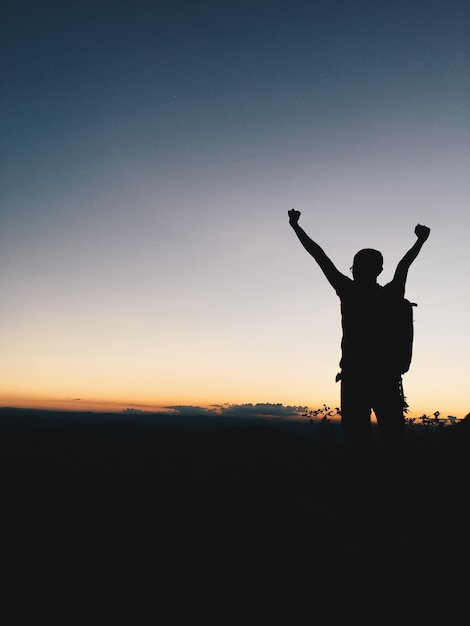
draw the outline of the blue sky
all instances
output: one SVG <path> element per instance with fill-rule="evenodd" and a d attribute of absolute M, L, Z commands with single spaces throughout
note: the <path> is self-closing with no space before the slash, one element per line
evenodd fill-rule
<path fill-rule="evenodd" d="M 301 209 L 301 223 L 346 274 L 357 249 L 377 247 L 386 257 L 382 282 L 390 280 L 397 262 L 414 241 L 413 228 L 419 222 L 431 226 L 431 236 L 409 273 L 407 296 L 417 302 L 415 356 L 404 386 L 412 409 L 419 413 L 438 410 L 463 416 L 469 411 L 468 242 L 470 219 L 470 6 L 461 1 L 302 2 L 144 2 L 97 2 L 4 2 L 2 25 L 1 166 L 0 303 L 0 403 L 7 404 L 63 403 L 75 407 L 87 403 L 156 406 L 262 403 L 317 406 L 338 403 L 339 390 L 334 381 L 339 359 L 340 323 L 338 298 L 288 227 L 287 209 Z"/>

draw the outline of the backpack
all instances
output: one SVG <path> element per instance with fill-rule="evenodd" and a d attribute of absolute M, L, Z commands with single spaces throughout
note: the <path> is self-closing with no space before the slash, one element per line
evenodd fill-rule
<path fill-rule="evenodd" d="M 417 304 L 409 301 L 407 298 L 400 298 L 394 300 L 390 307 L 390 315 L 387 317 L 389 326 L 390 356 L 393 361 L 395 370 L 402 374 L 406 373 L 409 370 L 412 358 L 414 333 L 414 322 L 413 309 Z"/>

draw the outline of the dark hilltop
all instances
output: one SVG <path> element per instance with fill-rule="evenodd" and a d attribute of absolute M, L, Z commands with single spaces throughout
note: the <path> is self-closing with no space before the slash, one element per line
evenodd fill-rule
<path fill-rule="evenodd" d="M 23 598 L 87 603 L 98 598 L 117 609 L 124 597 L 140 603 L 161 602 L 190 592 L 201 601 L 211 589 L 211 596 L 265 597 L 303 597 L 320 604 L 336 593 L 354 594 L 354 581 L 373 587 L 395 570 L 392 595 L 407 585 L 451 584 L 453 589 L 462 581 L 459 567 L 470 555 L 467 502 L 469 470 L 470 416 L 455 425 L 438 428 L 410 429 L 408 446 L 401 459 L 386 459 L 378 445 L 367 458 L 352 467 L 343 450 L 337 423 L 254 419 L 180 418 L 147 415 L 72 413 L 10 409 L 0 409 L 4 549 L 2 559 L 1 598 L 13 600 Z"/>

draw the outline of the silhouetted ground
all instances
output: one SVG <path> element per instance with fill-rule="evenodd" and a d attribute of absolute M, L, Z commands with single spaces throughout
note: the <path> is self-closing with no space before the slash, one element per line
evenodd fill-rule
<path fill-rule="evenodd" d="M 451 611 L 466 585 L 469 551 L 467 498 L 469 470 L 470 424 L 465 422 L 438 432 L 410 430 L 410 442 L 402 459 L 386 460 L 378 445 L 369 458 L 353 465 L 336 439 L 304 437 L 305 431 L 268 422 L 234 422 L 223 427 L 192 428 L 189 422 L 175 429 L 171 424 L 133 417 L 46 413 L 5 409 L 0 411 L 0 445 L 2 468 L 2 572 L 0 596 L 21 606 L 40 603 L 79 609 L 99 601 L 108 613 L 151 606 L 156 614 L 165 605 L 176 618 L 180 611 L 194 611 L 201 616 L 222 603 L 228 614 L 259 609 L 262 615 L 278 615 L 282 604 L 287 604 L 291 613 L 305 603 L 316 615 L 321 609 L 331 615 L 355 608 L 360 616 L 378 610 L 377 602 L 389 617 L 402 614 L 404 602 L 416 601 L 415 611 Z"/>

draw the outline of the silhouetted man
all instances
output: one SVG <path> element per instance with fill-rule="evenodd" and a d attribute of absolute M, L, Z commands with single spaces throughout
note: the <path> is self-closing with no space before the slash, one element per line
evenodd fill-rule
<path fill-rule="evenodd" d="M 401 375 L 408 368 L 402 365 L 397 349 L 400 340 L 393 332 L 393 318 L 397 311 L 396 303 L 403 300 L 408 269 L 419 253 L 430 232 L 430 228 L 418 224 L 415 229 L 417 240 L 398 264 L 392 281 L 384 286 L 378 284 L 377 279 L 383 268 L 383 257 L 379 251 L 372 249 L 361 249 L 354 257 L 352 269 L 353 280 L 341 273 L 319 245 L 312 240 L 299 225 L 300 212 L 293 209 L 288 212 L 290 224 L 304 247 L 316 261 L 340 298 L 342 319 L 341 371 L 337 378 L 341 380 L 341 426 L 348 449 L 358 451 L 367 449 L 371 442 L 371 409 L 375 414 L 381 439 L 386 446 L 393 449 L 401 446 L 404 436 L 404 400 Z"/>

